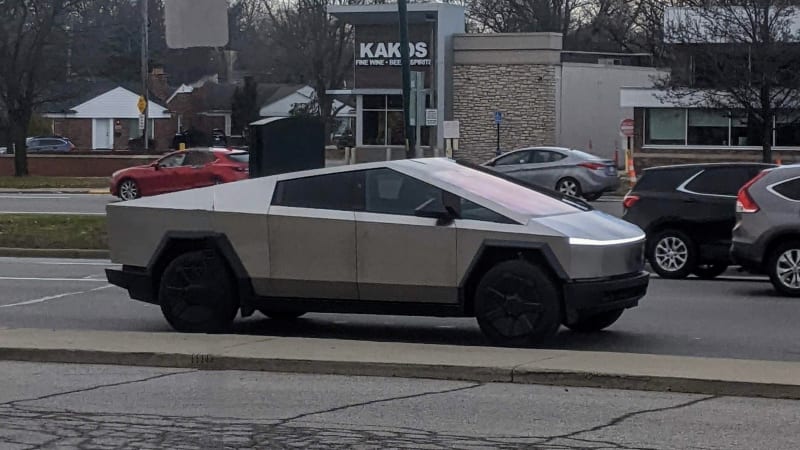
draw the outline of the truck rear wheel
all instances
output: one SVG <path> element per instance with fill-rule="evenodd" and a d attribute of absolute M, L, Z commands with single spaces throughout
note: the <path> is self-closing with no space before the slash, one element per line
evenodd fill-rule
<path fill-rule="evenodd" d="M 482 331 L 493 344 L 504 346 L 529 346 L 540 343 L 555 335 L 560 325 L 561 308 L 559 292 L 556 284 L 545 270 L 524 260 L 513 260 L 497 264 L 485 273 L 477 287 L 474 299 L 475 312 L 478 323 Z"/>
<path fill-rule="evenodd" d="M 234 320 L 239 308 L 238 300 L 235 294 L 236 288 L 229 272 L 222 258 L 212 250 L 187 252 L 177 257 L 168 264 L 162 275 L 159 291 L 159 300 L 163 315 L 173 328 L 178 331 L 187 332 L 216 333 L 228 329 Z"/>

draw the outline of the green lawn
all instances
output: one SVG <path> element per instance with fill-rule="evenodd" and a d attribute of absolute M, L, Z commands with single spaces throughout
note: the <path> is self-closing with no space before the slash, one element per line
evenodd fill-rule
<path fill-rule="evenodd" d="M 34 176 L 21 177 L 3 176 L 0 179 L 0 188 L 7 189 L 23 189 L 46 188 L 50 189 L 71 188 L 85 188 L 90 189 L 103 188 L 107 188 L 109 184 L 107 177 L 56 177 Z"/>
<path fill-rule="evenodd" d="M 58 249 L 107 249 L 106 216 L 60 215 L 18 214 L 0 214 L 0 247 L 11 248 Z"/>

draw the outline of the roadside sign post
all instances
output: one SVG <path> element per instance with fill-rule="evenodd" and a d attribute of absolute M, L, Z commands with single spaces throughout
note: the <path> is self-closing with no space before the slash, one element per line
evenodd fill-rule
<path fill-rule="evenodd" d="M 502 120 L 502 112 L 496 111 L 494 115 L 494 121 L 496 125 L 496 154 L 498 157 L 501 153 L 500 144 L 500 127 Z"/>
<path fill-rule="evenodd" d="M 458 149 L 458 140 L 460 137 L 460 124 L 458 120 L 443 121 L 443 133 L 446 144 L 445 152 L 447 157 L 453 159 L 453 152 Z"/>

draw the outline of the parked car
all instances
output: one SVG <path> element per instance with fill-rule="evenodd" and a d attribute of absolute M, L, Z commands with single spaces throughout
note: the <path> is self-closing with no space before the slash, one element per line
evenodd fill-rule
<path fill-rule="evenodd" d="M 113 174 L 110 181 L 110 193 L 124 200 L 131 200 L 136 198 L 225 183 L 248 178 L 249 156 L 247 152 L 215 149 L 211 150 L 190 150 L 170 153 L 152 164 L 127 168 L 118 171 Z"/>
<path fill-rule="evenodd" d="M 486 162 L 485 166 L 523 181 L 576 197 L 583 197 L 591 201 L 597 200 L 603 193 L 617 190 L 620 182 L 614 162 L 582 151 L 557 147 L 537 147 L 511 151 Z"/>
<path fill-rule="evenodd" d="M 53 152 L 64 153 L 69 152 L 75 149 L 75 146 L 67 138 L 59 137 L 34 137 L 26 140 L 27 153 L 48 152 Z"/>
<path fill-rule="evenodd" d="M 561 324 L 578 331 L 595 331 L 609 326 L 644 296 L 649 282 L 643 259 L 644 234 L 640 228 L 557 194 L 534 190 L 485 170 L 477 170 L 441 157 L 333 167 L 258 178 L 186 192 L 107 205 L 111 259 L 123 269 L 107 271 L 108 282 L 127 289 L 132 298 L 159 305 L 168 322 L 177 330 L 197 332 L 218 331 L 231 324 L 240 309 L 244 317 L 258 310 L 275 319 L 295 318 L 307 312 L 358 313 L 474 317 L 492 342 L 504 345 L 529 345 L 554 335 Z"/>
<path fill-rule="evenodd" d="M 768 274 L 773 285 L 778 292 L 791 296 L 800 296 L 800 165 L 791 165 L 763 171 L 750 181 L 739 191 L 736 207 L 736 224 L 733 230 L 732 256 L 735 261 L 751 272 Z"/>
<path fill-rule="evenodd" d="M 646 256 L 654 271 L 662 277 L 675 279 L 684 278 L 691 274 L 708 279 L 713 278 L 725 272 L 731 262 L 729 252 L 732 230 L 735 223 L 735 203 L 738 190 L 749 180 L 761 171 L 774 166 L 769 164 L 747 163 L 718 163 L 669 166 L 646 169 L 639 180 L 623 200 L 623 219 L 641 227 L 647 234 Z"/>

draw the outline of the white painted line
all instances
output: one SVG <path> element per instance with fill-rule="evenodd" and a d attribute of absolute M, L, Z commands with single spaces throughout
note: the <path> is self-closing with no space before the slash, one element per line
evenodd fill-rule
<path fill-rule="evenodd" d="M 118 266 L 118 264 L 112 263 L 110 261 L 106 263 L 100 262 L 78 262 L 66 261 L 62 262 L 56 261 L 25 261 L 25 264 L 50 265 L 54 265 L 58 266 L 63 265 L 65 266 L 72 265 L 99 266 L 108 267 Z M 18 261 L 6 261 L 0 260 L 0 264 L 4 263 L 13 263 L 18 264 Z"/>
<path fill-rule="evenodd" d="M 16 303 L 4 305 L 0 305 L 0 308 L 6 308 L 18 306 L 22 306 L 46 302 L 52 300 L 70 296 L 83 294 L 109 288 L 113 285 L 106 285 L 83 291 L 71 292 L 65 293 L 49 296 L 39 298 Z"/>
<path fill-rule="evenodd" d="M 0 276 L 0 280 L 21 281 L 54 281 L 63 282 L 67 281 L 70 282 L 74 281 L 77 282 L 105 282 L 106 280 L 95 279 L 79 278 L 51 278 L 29 277 L 6 277 Z"/>

